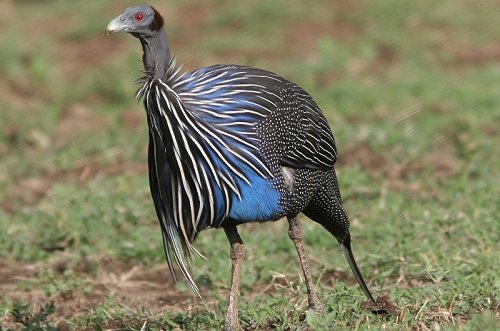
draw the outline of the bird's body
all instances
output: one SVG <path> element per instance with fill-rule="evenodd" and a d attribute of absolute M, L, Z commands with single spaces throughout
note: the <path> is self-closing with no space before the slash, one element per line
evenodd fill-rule
<path fill-rule="evenodd" d="M 310 304 L 319 310 L 319 303 L 310 284 L 310 276 L 302 244 L 302 236 L 296 216 L 302 212 L 323 226 L 334 235 L 343 248 L 350 265 L 367 296 L 371 297 L 352 257 L 347 216 L 343 208 L 334 167 L 337 156 L 335 141 L 327 121 L 318 106 L 307 92 L 298 86 L 271 72 L 249 67 L 233 65 L 216 65 L 181 74 L 169 47 L 161 16 L 151 6 L 128 8 L 125 13 L 110 23 L 108 31 L 128 31 L 141 40 L 145 72 L 138 94 L 143 100 L 149 126 L 149 174 L 152 197 L 161 226 L 167 258 L 171 271 L 175 275 L 173 261 L 196 291 L 196 286 L 189 272 L 185 258 L 194 250 L 192 243 L 201 230 L 211 227 L 223 227 L 231 243 L 234 276 L 239 277 L 240 249 L 242 242 L 235 228 L 241 223 L 273 221 L 286 217 L 290 220 L 290 236 L 297 247 L 307 282 Z M 235 306 L 230 296 L 229 320 Z M 232 287 L 231 293 L 239 290 Z"/>
<path fill-rule="evenodd" d="M 169 171 L 164 178 L 158 178 L 159 185 L 170 186 L 177 178 L 181 180 L 179 188 L 192 200 L 211 200 L 195 206 L 195 212 L 201 214 L 194 227 L 190 228 L 188 238 L 208 227 L 221 225 L 225 222 L 243 223 L 276 220 L 303 210 L 317 184 L 311 181 L 309 190 L 296 193 L 296 185 L 301 183 L 304 176 L 324 173 L 332 168 L 336 158 L 335 144 L 325 118 L 310 96 L 299 87 L 269 72 L 249 67 L 217 65 L 169 79 L 171 86 L 159 79 L 147 79 L 144 85 L 144 103 L 148 114 L 152 151 L 160 149 L 164 158 L 150 157 L 152 169 L 168 167 Z M 205 213 L 205 207 L 213 206 L 215 210 Z M 186 132 L 183 126 L 197 129 Z M 301 176 L 296 172 L 301 169 Z M 170 160 L 167 155 L 174 156 Z"/>

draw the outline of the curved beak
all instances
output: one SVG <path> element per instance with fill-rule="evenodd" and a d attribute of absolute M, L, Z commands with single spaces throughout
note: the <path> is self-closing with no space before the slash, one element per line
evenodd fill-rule
<path fill-rule="evenodd" d="M 130 28 L 125 23 L 125 19 L 120 15 L 112 20 L 107 26 L 106 29 L 106 35 L 108 35 L 119 32 L 125 32 L 129 30 Z"/>

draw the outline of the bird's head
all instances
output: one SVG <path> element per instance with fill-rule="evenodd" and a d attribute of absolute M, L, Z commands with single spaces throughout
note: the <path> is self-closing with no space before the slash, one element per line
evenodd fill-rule
<path fill-rule="evenodd" d="M 163 28 L 164 19 L 163 18 L 158 11 L 151 6 L 144 5 L 140 6 L 130 7 L 125 10 L 123 14 L 115 18 L 107 25 L 106 30 L 107 35 L 118 32 L 126 32 L 138 37 L 145 37 L 152 36 Z"/>

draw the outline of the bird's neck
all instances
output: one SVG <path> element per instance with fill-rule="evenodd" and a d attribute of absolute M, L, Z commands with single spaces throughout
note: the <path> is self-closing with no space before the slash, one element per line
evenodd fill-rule
<path fill-rule="evenodd" d="M 149 36 L 140 36 L 139 38 L 141 42 L 143 50 L 143 62 L 146 73 L 150 78 L 155 79 L 167 80 L 169 75 L 175 66 L 174 58 L 170 50 L 168 38 L 164 29 L 161 29 L 154 34 Z"/>

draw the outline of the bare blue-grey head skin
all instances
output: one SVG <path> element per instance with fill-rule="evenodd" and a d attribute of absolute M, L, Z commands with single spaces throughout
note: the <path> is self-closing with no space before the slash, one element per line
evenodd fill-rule
<path fill-rule="evenodd" d="M 145 76 L 139 81 L 142 85 L 137 94 L 143 99 L 148 122 L 150 144 L 148 154 L 150 189 L 162 232 L 166 258 L 171 272 L 175 279 L 174 262 L 197 294 L 198 289 L 189 271 L 188 264 L 192 252 L 197 252 L 192 243 L 203 229 L 223 227 L 230 244 L 232 267 L 231 286 L 224 330 L 239 330 L 237 307 L 243 248 L 243 244 L 236 227 L 241 223 L 274 221 L 287 216 L 289 223 L 289 236 L 296 246 L 306 283 L 309 307 L 318 312 L 322 311 L 322 306 L 315 292 L 305 253 L 301 225 L 296 216 L 301 212 L 330 232 L 340 244 L 351 268 L 363 291 L 370 300 L 374 300 L 363 279 L 352 254 L 348 217 L 343 206 L 334 166 L 337 158 L 337 150 L 331 129 L 321 110 L 310 95 L 299 86 L 269 71 L 240 65 L 215 65 L 180 74 L 170 50 L 162 16 L 152 6 L 138 6 L 129 8 L 109 23 L 106 29 L 107 34 L 122 32 L 128 33 L 139 39 L 142 45 Z"/>
<path fill-rule="evenodd" d="M 163 27 L 161 26 L 156 29 L 152 29 L 153 22 L 157 19 L 155 10 L 150 6 L 144 5 L 142 6 L 128 7 L 122 14 L 111 21 L 107 26 L 106 30 L 109 34 L 119 32 L 126 32 L 145 36 L 152 35 Z"/>
<path fill-rule="evenodd" d="M 160 13 L 153 7 L 148 5 L 128 7 L 124 12 L 109 23 L 106 28 L 106 34 L 111 34 L 121 32 L 129 33 L 140 40 L 143 50 L 143 61 L 146 72 L 156 78 L 161 79 L 165 78 L 168 63 L 171 57 L 168 41 L 168 37 L 164 28 L 164 20 Z"/>

